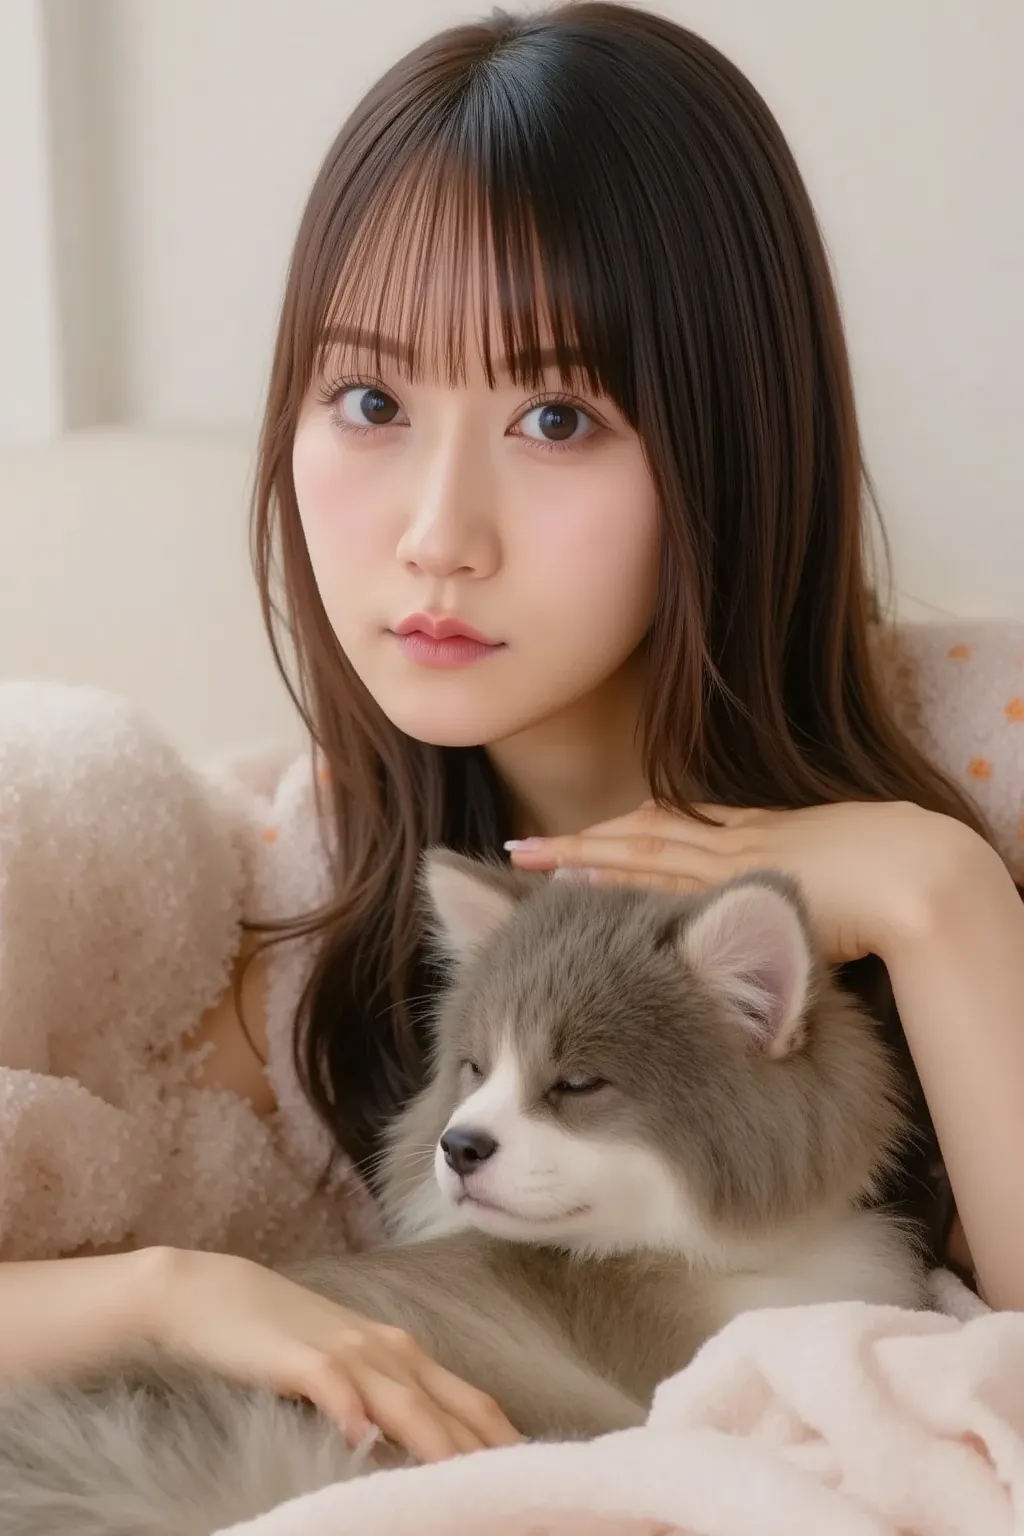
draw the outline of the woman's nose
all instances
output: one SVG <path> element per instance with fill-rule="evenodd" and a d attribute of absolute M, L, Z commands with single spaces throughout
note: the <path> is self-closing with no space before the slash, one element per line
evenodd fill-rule
<path fill-rule="evenodd" d="M 409 518 L 397 548 L 398 559 L 410 568 L 439 579 L 459 575 L 477 578 L 492 575 L 500 562 L 500 547 L 494 510 L 494 489 L 479 468 L 452 455 L 413 490 L 413 503 Z"/>

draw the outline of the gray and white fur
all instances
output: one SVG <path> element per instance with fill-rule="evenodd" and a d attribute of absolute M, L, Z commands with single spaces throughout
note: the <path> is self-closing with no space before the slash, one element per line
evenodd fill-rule
<path fill-rule="evenodd" d="M 741 878 L 701 898 L 552 882 L 437 850 L 425 860 L 424 885 L 436 941 L 451 964 L 450 984 L 439 1003 L 429 1084 L 393 1127 L 381 1197 L 396 1246 L 308 1265 L 293 1275 L 337 1301 L 409 1331 L 446 1366 L 496 1398 L 514 1424 L 530 1437 L 590 1437 L 642 1422 L 658 1382 L 685 1365 L 702 1341 L 749 1307 L 850 1299 L 910 1306 L 923 1303 L 923 1266 L 911 1236 L 892 1216 L 865 1207 L 906 1132 L 892 1064 L 871 1023 L 816 958 L 800 894 L 789 880 L 768 872 Z M 259 1514 L 288 1498 L 371 1469 L 313 1409 L 232 1385 L 180 1361 L 151 1359 L 67 1384 L 23 1388 L 0 1395 L 0 1536 L 200 1536 Z"/>

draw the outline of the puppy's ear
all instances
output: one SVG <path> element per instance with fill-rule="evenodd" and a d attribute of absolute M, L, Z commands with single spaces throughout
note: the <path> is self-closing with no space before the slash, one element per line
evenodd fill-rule
<path fill-rule="evenodd" d="M 680 944 L 684 958 L 705 980 L 757 1047 L 770 1057 L 779 1058 L 799 1049 L 804 1037 L 804 1021 L 813 979 L 813 956 L 804 912 L 795 887 L 784 877 L 754 875 L 737 879 L 709 896 L 693 913 L 681 931 Z"/>
<path fill-rule="evenodd" d="M 460 855 L 443 847 L 426 852 L 421 867 L 421 886 L 426 897 L 434 937 L 443 953 L 456 960 L 463 960 L 480 949 L 511 917 L 523 893 L 522 883 L 514 873 L 494 864 Z"/>

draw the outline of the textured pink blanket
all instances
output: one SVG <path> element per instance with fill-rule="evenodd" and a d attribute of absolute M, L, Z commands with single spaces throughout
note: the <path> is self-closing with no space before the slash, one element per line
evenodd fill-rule
<path fill-rule="evenodd" d="M 584 1445 L 529 1445 L 407 1471 L 385 1472 L 308 1496 L 234 1529 L 234 1536 L 547 1536 L 798 1536 L 1009 1536 L 1024 1530 L 1024 1314 L 990 1314 L 949 1276 L 936 1276 L 936 1303 L 961 1316 L 846 1304 L 747 1313 L 709 1342 L 686 1370 L 662 1385 L 645 1427 Z"/>

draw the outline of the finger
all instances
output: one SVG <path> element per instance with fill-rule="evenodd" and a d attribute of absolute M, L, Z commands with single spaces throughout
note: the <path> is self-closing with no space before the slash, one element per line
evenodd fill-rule
<path fill-rule="evenodd" d="M 618 886 L 648 889 L 671 895 L 681 895 L 698 893 L 707 889 L 709 883 L 691 876 L 666 874 L 652 871 L 635 871 L 625 872 L 614 869 L 594 869 L 587 872 L 588 878 L 586 883 L 598 886 Z M 563 874 L 569 876 L 576 872 L 567 869 L 555 872 L 556 879 Z"/>
<path fill-rule="evenodd" d="M 582 833 L 571 837 L 550 839 L 543 847 L 512 850 L 512 857 L 518 867 L 537 870 L 577 867 L 684 878 L 707 884 L 718 884 L 729 874 L 725 850 L 700 845 L 697 841 L 646 833 L 629 836 L 600 837 Z"/>
<path fill-rule="evenodd" d="M 406 1330 L 380 1325 L 376 1335 L 385 1345 L 387 1354 L 376 1362 L 376 1370 L 396 1377 L 396 1357 L 399 1375 L 416 1382 L 448 1418 L 461 1451 L 479 1450 L 488 1445 L 517 1443 L 518 1437 L 494 1400 L 441 1365 Z"/>
<path fill-rule="evenodd" d="M 457 1454 L 465 1454 L 480 1451 L 488 1448 L 486 1442 L 465 1425 L 461 1420 L 449 1416 L 448 1421 L 457 1449 Z"/>
<path fill-rule="evenodd" d="M 458 1426 L 414 1380 L 397 1381 L 393 1377 L 371 1370 L 364 1376 L 361 1385 L 369 1415 L 391 1441 L 407 1450 L 418 1460 L 425 1463 L 445 1460 L 459 1453 L 465 1436 L 465 1426 Z"/>
<path fill-rule="evenodd" d="M 692 848 L 722 854 L 735 849 L 740 826 L 710 825 L 673 812 L 658 812 L 649 816 L 639 813 L 569 835 L 508 841 L 505 846 L 516 866 L 535 870 L 556 867 L 564 863 L 578 865 L 586 863 L 585 850 L 596 843 L 602 844 L 630 842 L 638 856 L 651 861 L 670 847 Z"/>
<path fill-rule="evenodd" d="M 496 1447 L 521 1443 L 522 1437 L 509 1421 L 495 1400 L 436 1363 L 430 1360 L 420 1373 L 420 1382 L 429 1395 L 454 1418 L 459 1421 L 478 1442 L 478 1446 Z"/>
<path fill-rule="evenodd" d="M 354 1448 L 376 1428 L 367 1411 L 363 1397 L 346 1370 L 329 1356 L 318 1353 L 302 1364 L 299 1375 L 300 1384 L 291 1395 L 304 1397 L 341 1428 L 349 1444 Z"/>

